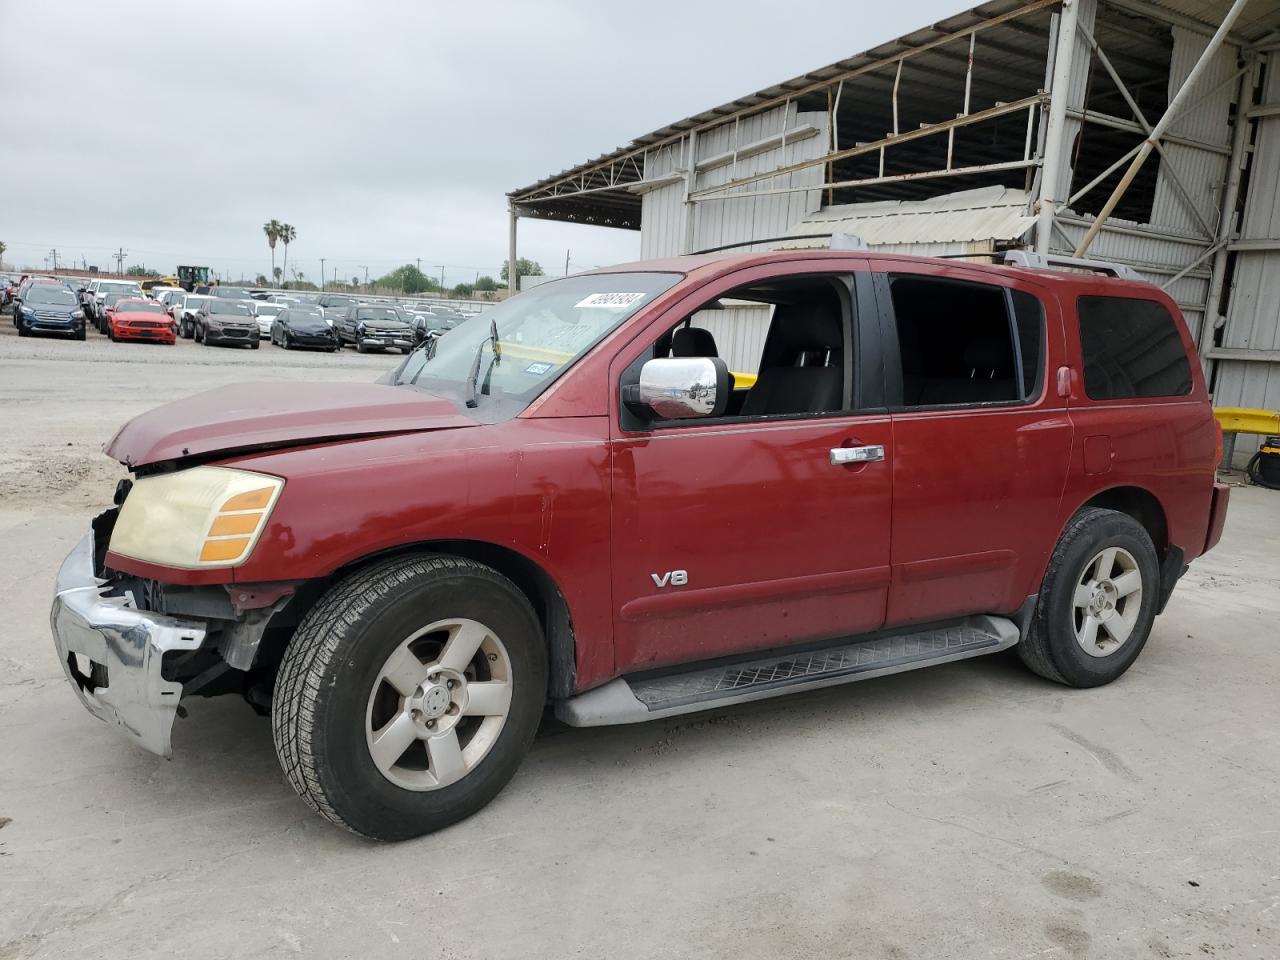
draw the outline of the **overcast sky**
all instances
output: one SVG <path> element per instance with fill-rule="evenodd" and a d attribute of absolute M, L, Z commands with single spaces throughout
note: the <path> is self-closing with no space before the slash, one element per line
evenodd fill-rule
<path fill-rule="evenodd" d="M 0 143 L 0 241 L 7 243 L 6 263 L 39 267 L 54 246 L 60 258 L 108 267 L 113 251 L 167 274 L 179 263 L 207 264 L 231 277 L 270 273 L 270 255 L 260 226 L 272 217 L 296 226 L 289 260 L 314 281 L 325 256 L 329 274 L 377 276 L 416 258 L 450 285 L 498 270 L 506 254 L 506 193 L 602 153 L 660 126 L 858 52 L 965 8 L 955 0 L 908 0 L 896 3 L 813 0 L 801 5 L 745 0 L 626 3 L 379 0 L 351 3 L 222 0 L 218 3 L 8 0 L 0 13 L 5 65 L 0 93 L 5 123 Z M 574 269 L 636 258 L 637 232 L 521 220 L 520 254 L 562 272 L 567 249 Z"/>

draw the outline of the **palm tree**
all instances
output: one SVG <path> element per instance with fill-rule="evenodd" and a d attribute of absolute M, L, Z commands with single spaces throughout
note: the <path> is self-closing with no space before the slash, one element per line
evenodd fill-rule
<path fill-rule="evenodd" d="M 284 265 L 286 275 L 287 273 L 287 254 L 288 246 L 296 237 L 296 230 L 291 224 L 278 224 L 278 235 L 280 240 L 284 246 Z"/>
<path fill-rule="evenodd" d="M 280 230 L 282 225 L 276 219 L 272 219 L 263 225 L 263 230 L 271 250 L 272 266 L 272 275 L 275 276 L 275 264 L 274 253 L 277 241 L 280 237 Z"/>

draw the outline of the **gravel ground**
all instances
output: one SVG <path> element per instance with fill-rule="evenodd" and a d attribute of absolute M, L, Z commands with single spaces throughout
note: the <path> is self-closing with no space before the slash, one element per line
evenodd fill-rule
<path fill-rule="evenodd" d="M 47 607 L 56 565 L 108 499 L 121 472 L 99 449 L 123 420 L 154 405 L 212 387 L 252 379 L 373 380 L 393 358 L 148 345 L 17 339 L 6 315 L 0 323 L 0 579 L 8 590 L 0 649 L 0 957 L 405 957 L 455 960 L 522 955 L 535 957 L 1226 958 L 1280 957 L 1280 671 L 1276 645 L 1280 615 L 1280 494 L 1237 488 L 1223 544 L 1184 579 L 1137 665 L 1116 685 L 1075 692 L 1033 678 L 1011 657 L 992 657 L 666 723 L 614 729 L 544 731 L 518 777 L 485 812 L 439 834 L 397 846 L 366 843 L 322 823 L 287 789 L 276 763 L 268 725 L 236 699 L 197 701 L 175 731 L 176 759 L 167 763 L 131 747 L 82 709 L 62 678 L 48 634 Z"/>

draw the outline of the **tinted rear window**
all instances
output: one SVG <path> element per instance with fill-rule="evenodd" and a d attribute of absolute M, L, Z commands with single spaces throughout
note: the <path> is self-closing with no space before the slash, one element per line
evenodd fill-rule
<path fill-rule="evenodd" d="M 1187 395 L 1192 384 L 1190 366 L 1177 325 L 1168 310 L 1156 301 L 1114 297 L 1081 297 L 1077 302 L 1086 394 L 1093 400 Z"/>

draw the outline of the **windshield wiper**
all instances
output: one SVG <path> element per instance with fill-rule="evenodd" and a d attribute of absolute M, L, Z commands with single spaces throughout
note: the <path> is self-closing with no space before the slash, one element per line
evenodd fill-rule
<path fill-rule="evenodd" d="M 496 322 L 491 318 L 489 335 L 478 344 L 469 373 L 468 382 L 468 397 L 464 404 L 469 408 L 474 408 L 478 406 L 477 385 L 483 350 L 486 344 L 491 344 L 493 356 L 489 369 L 500 362 L 500 344 Z M 486 385 L 489 379 L 486 375 Z"/>

